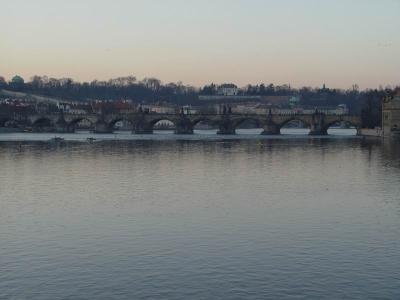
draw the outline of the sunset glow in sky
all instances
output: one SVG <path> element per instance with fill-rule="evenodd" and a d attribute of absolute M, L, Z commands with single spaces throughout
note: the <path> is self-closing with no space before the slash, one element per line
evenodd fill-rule
<path fill-rule="evenodd" d="M 100 80 L 118 76 L 157 77 L 164 82 L 179 81 L 197 86 L 212 82 L 233 82 L 241 86 L 250 83 L 267 83 L 282 84 L 289 83 L 293 86 L 321 86 L 324 82 L 330 87 L 347 88 L 355 84 L 365 88 L 400 84 L 400 0 L 209 0 L 162 0 L 142 1 L 120 0 L 109 1 L 93 0 L 37 0 L 33 1 L 15 0 L 0 0 L 0 74 L 8 79 L 17 73 L 27 79 L 35 74 L 56 77 L 70 77 L 82 81 Z"/>

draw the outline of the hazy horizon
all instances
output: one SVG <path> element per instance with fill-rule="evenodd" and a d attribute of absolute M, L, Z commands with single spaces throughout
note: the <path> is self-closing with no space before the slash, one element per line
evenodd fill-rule
<path fill-rule="evenodd" d="M 0 74 L 8 79 L 18 74 L 27 80 L 34 75 L 47 75 L 51 77 L 70 77 L 78 81 L 102 80 L 131 74 L 139 78 L 155 77 L 165 82 L 181 82 L 198 87 L 210 83 L 232 82 L 240 86 L 259 83 L 288 84 L 294 87 L 308 86 L 315 87 L 324 83 L 329 87 L 346 89 L 357 83 L 362 89 L 399 85 L 400 54 L 400 44 L 396 37 L 400 24 L 400 2 L 395 0 L 376 1 L 356 0 L 349 3 L 345 0 L 329 1 L 304 0 L 264 1 L 184 1 L 180 0 L 144 2 L 119 0 L 113 3 L 89 0 L 82 4 L 78 1 L 60 2 L 45 0 L 31 2 L 17 1 L 4 1 L 0 15 L 0 35 L 2 39 L 2 54 L 0 58 Z"/>

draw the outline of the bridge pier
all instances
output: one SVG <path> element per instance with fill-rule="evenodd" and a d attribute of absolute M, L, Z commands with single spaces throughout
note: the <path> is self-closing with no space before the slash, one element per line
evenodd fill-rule
<path fill-rule="evenodd" d="M 236 133 L 235 128 L 232 121 L 228 118 L 224 118 L 219 124 L 219 129 L 217 132 L 217 134 L 226 135 L 235 135 Z"/>
<path fill-rule="evenodd" d="M 321 135 L 327 135 L 327 129 L 325 125 L 325 119 L 323 114 L 314 114 L 312 117 L 311 128 L 309 134 L 310 135 L 314 136 Z"/>
<path fill-rule="evenodd" d="M 263 132 L 260 134 L 265 135 L 279 135 L 280 133 L 280 128 L 275 124 L 267 124 L 263 126 Z"/>
<path fill-rule="evenodd" d="M 68 125 L 65 132 L 68 133 L 75 133 L 76 129 L 76 127 L 74 125 L 70 126 L 72 125 Z"/>
<path fill-rule="evenodd" d="M 72 130 L 69 128 L 67 127 L 69 126 L 62 126 L 56 125 L 55 128 L 55 132 L 58 133 L 74 133 L 74 130 Z"/>
<path fill-rule="evenodd" d="M 176 122 L 175 127 L 175 134 L 193 134 L 193 130 L 194 132 L 193 126 L 190 120 L 186 118 L 182 118 Z"/>
<path fill-rule="evenodd" d="M 69 127 L 66 121 L 62 118 L 56 122 L 54 129 L 56 133 L 72 133 L 75 131 Z"/>
<path fill-rule="evenodd" d="M 133 124 L 133 133 L 136 134 L 153 134 L 153 126 L 149 123 L 142 119 L 138 121 Z"/>
<path fill-rule="evenodd" d="M 175 134 L 193 134 L 194 130 L 193 132 L 193 129 L 187 128 L 178 128 L 178 126 L 175 130 Z"/>
<path fill-rule="evenodd" d="M 107 123 L 103 121 L 100 121 L 95 124 L 93 132 L 96 133 L 102 134 L 113 133 L 113 128 L 110 127 Z"/>
<path fill-rule="evenodd" d="M 318 129 L 315 129 L 313 130 L 314 129 L 310 130 L 309 135 L 312 136 L 319 136 L 328 135 L 327 130 L 321 129 L 322 130 Z"/>
<path fill-rule="evenodd" d="M 324 135 L 328 135 L 327 128 L 320 122 L 316 123 L 313 123 L 310 130 L 309 135 L 313 136 Z"/>
<path fill-rule="evenodd" d="M 133 131 L 134 134 L 153 134 L 153 129 L 136 128 L 135 128 Z"/>
<path fill-rule="evenodd" d="M 32 132 L 37 133 L 52 133 L 57 132 L 55 128 L 56 127 L 42 126 L 35 126 L 33 127 L 32 128 Z"/>

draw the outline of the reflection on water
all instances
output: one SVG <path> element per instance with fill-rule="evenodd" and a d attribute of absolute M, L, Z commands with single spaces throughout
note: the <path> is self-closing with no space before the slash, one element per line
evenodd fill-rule
<path fill-rule="evenodd" d="M 85 141 L 89 138 L 99 140 L 163 140 L 167 139 L 172 140 L 202 140 L 206 139 L 211 140 L 238 139 L 273 139 L 290 137 L 297 138 L 310 138 L 308 135 L 310 129 L 285 128 L 281 129 L 281 135 L 277 136 L 262 136 L 260 135 L 263 130 L 259 128 L 254 129 L 236 129 L 236 135 L 217 135 L 217 130 L 194 130 L 194 135 L 176 135 L 173 130 L 155 130 L 153 134 L 147 134 L 143 135 L 139 134 L 133 134 L 129 131 L 117 131 L 112 134 L 96 134 L 86 131 L 82 131 L 72 134 L 36 133 L 16 133 L 0 134 L 0 141 L 47 141 L 57 136 L 72 141 Z M 341 138 L 355 136 L 357 132 L 355 129 L 330 129 L 327 136 L 317 138 L 328 138 L 339 137 Z"/>
<path fill-rule="evenodd" d="M 68 142 L 59 146 L 46 143 L 0 143 L 0 299 L 300 299 L 398 299 L 400 295 L 400 197 L 400 148 L 398 143 L 353 137 L 343 138 L 280 138 L 274 139 L 205 139 L 183 140 L 169 139 L 102 141 L 95 143 Z"/>

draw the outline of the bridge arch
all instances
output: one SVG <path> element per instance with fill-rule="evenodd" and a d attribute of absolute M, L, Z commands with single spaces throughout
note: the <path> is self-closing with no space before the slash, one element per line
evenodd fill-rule
<path fill-rule="evenodd" d="M 0 118 L 0 128 L 4 128 L 2 129 L 7 131 L 11 130 L 11 131 L 15 130 L 18 131 L 22 128 L 24 127 L 24 122 L 22 122 L 13 118 Z"/>
<path fill-rule="evenodd" d="M 288 118 L 284 120 L 284 121 L 277 124 L 276 124 L 278 128 L 280 133 L 282 133 L 282 129 L 284 129 L 286 125 L 291 124 L 289 123 L 295 122 L 297 121 L 302 123 L 306 129 L 311 129 L 311 125 L 308 121 L 303 118 L 302 118 L 299 116 L 294 116 L 289 118 Z M 310 132 L 306 132 L 303 134 L 307 134 Z"/>
<path fill-rule="evenodd" d="M 241 125 L 246 122 L 251 122 L 256 125 L 256 126 L 260 128 L 262 127 L 264 122 L 258 118 L 248 116 L 250 117 L 243 117 L 239 119 L 237 119 L 233 121 L 233 125 L 235 128 L 235 129 Z"/>
<path fill-rule="evenodd" d="M 171 122 L 174 126 L 176 129 L 177 125 L 177 120 L 173 118 L 171 118 L 167 116 L 157 116 L 159 117 L 152 118 L 150 119 L 142 117 L 137 118 L 132 120 L 133 126 L 133 132 L 137 134 L 152 134 L 154 130 L 154 126 L 159 122 L 162 121 L 166 121 Z"/>
<path fill-rule="evenodd" d="M 40 117 L 38 118 L 32 122 L 32 124 L 33 126 L 43 124 L 54 124 L 52 120 L 50 118 L 46 117 Z"/>
<path fill-rule="evenodd" d="M 196 118 L 191 121 L 191 125 L 194 131 L 195 130 L 215 130 L 215 134 L 216 133 L 218 126 L 218 122 L 215 120 L 206 116 L 202 116 L 197 118 Z"/>
<path fill-rule="evenodd" d="M 0 127 L 5 127 L 5 124 L 9 121 L 11 120 L 8 118 L 0 118 Z"/>
<path fill-rule="evenodd" d="M 341 119 L 343 118 L 337 118 L 337 119 L 330 121 L 324 124 L 324 131 L 328 132 L 329 134 L 328 130 L 331 129 L 329 128 L 336 124 L 343 124 L 343 123 L 350 127 L 350 126 L 354 127 L 356 131 L 355 134 L 358 134 L 359 129 L 360 131 L 361 126 L 360 124 L 351 120 Z"/>
<path fill-rule="evenodd" d="M 50 118 L 44 117 L 40 117 L 33 121 L 32 126 L 33 130 L 37 132 L 50 132 L 55 130 L 55 123 Z"/>
<path fill-rule="evenodd" d="M 178 127 L 178 120 L 176 119 L 165 116 L 161 116 L 156 118 L 149 120 L 145 126 L 145 127 L 152 132 L 155 130 L 159 129 L 161 130 L 166 129 L 167 134 L 169 131 L 174 130 Z M 163 124 L 164 122 L 167 127 L 169 125 L 174 128 L 161 128 L 156 128 L 157 126 L 155 125 L 159 124 Z"/>
<path fill-rule="evenodd" d="M 254 133 L 260 134 L 264 131 L 263 130 L 265 124 L 265 120 L 263 120 L 254 116 L 246 116 L 236 119 L 233 120 L 233 128 L 235 132 L 235 133 L 244 134 L 256 134 Z"/>
<path fill-rule="evenodd" d="M 130 119 L 121 117 L 122 118 L 116 118 L 110 121 L 109 123 L 109 127 L 113 129 L 117 129 L 115 127 L 117 123 L 122 122 L 120 121 L 127 123 L 128 129 L 132 131 L 134 126 L 134 122 Z"/>
<path fill-rule="evenodd" d="M 193 127 L 194 127 L 200 123 L 205 123 L 213 125 L 217 125 L 216 124 L 215 120 L 213 120 L 210 118 L 205 116 L 201 116 L 201 117 L 193 119 L 191 123 L 192 123 Z"/>
<path fill-rule="evenodd" d="M 291 117 L 293 118 L 289 118 L 278 124 L 276 124 L 280 127 L 278 128 L 281 128 L 290 123 L 291 122 L 295 121 L 299 121 L 301 122 L 308 127 L 312 126 L 311 125 L 310 123 L 309 125 L 309 122 L 305 120 L 300 117 Z"/>
<path fill-rule="evenodd" d="M 84 117 L 80 117 L 72 120 L 68 123 L 67 124 L 68 129 L 71 131 L 75 131 L 78 124 L 83 121 L 88 121 L 86 122 L 90 123 L 89 129 L 93 129 L 95 124 L 95 122 L 94 122 L 88 118 Z"/>
<path fill-rule="evenodd" d="M 7 127 L 8 124 L 13 123 L 18 123 L 17 121 L 12 118 L 0 118 L 0 127 Z"/>
<path fill-rule="evenodd" d="M 158 118 L 152 119 L 149 123 L 152 128 L 154 128 L 154 126 L 158 123 L 162 121 L 167 121 L 175 125 L 173 126 L 176 126 L 177 122 L 177 120 L 172 118 L 164 117 L 160 117 Z"/>

